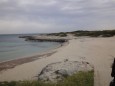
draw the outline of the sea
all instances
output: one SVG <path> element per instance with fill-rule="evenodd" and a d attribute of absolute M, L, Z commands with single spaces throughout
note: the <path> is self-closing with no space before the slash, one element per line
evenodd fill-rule
<path fill-rule="evenodd" d="M 19 34 L 14 34 L 10 35 L 12 34 L 8 34 L 6 35 L 0 35 L 0 62 L 6 61 L 14 59 L 18 59 L 24 57 L 28 57 L 30 56 L 39 54 L 45 52 L 49 50 L 54 49 L 60 46 L 60 43 L 54 42 L 39 42 L 25 41 L 25 40 L 24 38 L 20 38 L 18 37 L 23 35 Z M 25 34 L 25 36 L 31 35 L 35 35 L 33 34 Z"/>

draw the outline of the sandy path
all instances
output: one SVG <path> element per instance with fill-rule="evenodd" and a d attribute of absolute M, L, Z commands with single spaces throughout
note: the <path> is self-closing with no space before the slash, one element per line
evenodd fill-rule
<path fill-rule="evenodd" d="M 95 86 L 109 86 L 109 84 L 111 80 L 112 79 L 110 75 L 111 73 L 111 66 L 113 59 L 112 55 L 113 56 L 115 56 L 115 37 L 110 37 L 112 38 L 82 38 L 70 40 L 69 44 L 58 49 L 58 52 L 49 57 L 41 59 L 28 63 L 21 65 L 18 66 L 12 69 L 10 69 L 1 73 L 0 74 L 0 81 L 4 81 L 5 80 L 9 81 L 14 80 L 36 79 L 36 77 L 41 70 L 48 64 L 55 62 L 61 61 L 65 59 L 74 60 L 85 60 L 89 62 L 94 65 L 95 69 Z"/>

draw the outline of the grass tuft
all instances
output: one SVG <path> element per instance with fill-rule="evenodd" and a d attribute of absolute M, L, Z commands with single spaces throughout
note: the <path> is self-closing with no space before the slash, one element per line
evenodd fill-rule
<path fill-rule="evenodd" d="M 62 81 L 57 83 L 46 83 L 39 81 L 20 81 L 14 82 L 16 81 L 8 82 L 0 82 L 0 86 L 93 86 L 94 84 L 94 71 L 89 71 L 87 72 L 79 72 L 75 74 L 74 74 L 71 76 L 69 76 Z"/>

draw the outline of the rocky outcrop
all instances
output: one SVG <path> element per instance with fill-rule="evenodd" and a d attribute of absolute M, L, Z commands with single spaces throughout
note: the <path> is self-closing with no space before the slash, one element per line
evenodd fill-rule
<path fill-rule="evenodd" d="M 44 81 L 47 82 L 51 81 L 54 82 L 60 81 L 69 76 L 77 72 L 82 71 L 88 71 L 93 70 L 93 67 L 87 62 L 85 62 L 71 61 L 66 60 L 62 62 L 53 63 L 46 66 L 41 72 L 38 76 L 38 80 Z"/>
<path fill-rule="evenodd" d="M 65 38 L 54 36 L 19 36 L 19 38 L 25 38 L 26 41 L 31 41 L 44 42 L 59 42 L 64 43 L 62 42 L 67 42 L 68 40 L 69 39 Z"/>

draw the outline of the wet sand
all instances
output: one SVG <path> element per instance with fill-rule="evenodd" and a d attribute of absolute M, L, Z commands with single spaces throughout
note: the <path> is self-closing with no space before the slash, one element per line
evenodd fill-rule
<path fill-rule="evenodd" d="M 33 56 L 20 58 L 21 59 L 16 59 L 2 62 L 0 64 L 0 72 L 1 72 L 5 70 L 13 68 L 19 65 L 20 65 L 30 62 L 40 59 L 41 57 L 43 57 L 41 58 L 50 56 L 56 52 L 54 51 L 52 51 L 52 52 L 41 54 Z"/>

